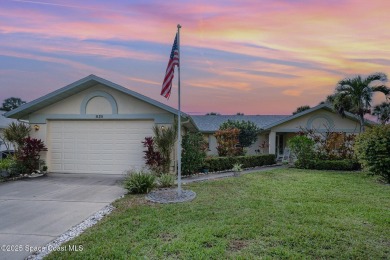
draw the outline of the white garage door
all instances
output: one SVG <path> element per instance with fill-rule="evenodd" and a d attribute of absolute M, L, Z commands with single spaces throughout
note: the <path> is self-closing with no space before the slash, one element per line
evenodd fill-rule
<path fill-rule="evenodd" d="M 144 165 L 143 152 L 144 148 L 142 142 L 146 136 L 152 136 L 153 121 L 87 121 L 50 121 L 48 125 L 49 151 L 50 155 L 49 160 L 50 171 L 54 172 L 77 173 L 89 173 L 120 174 L 129 169 L 134 168 L 139 168 Z"/>

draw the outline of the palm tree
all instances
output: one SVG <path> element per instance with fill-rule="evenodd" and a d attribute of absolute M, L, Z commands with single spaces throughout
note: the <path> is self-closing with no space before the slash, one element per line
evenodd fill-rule
<path fill-rule="evenodd" d="M 390 103 L 388 102 L 384 102 L 380 104 L 375 106 L 373 110 L 372 115 L 375 115 L 381 123 L 381 124 L 385 124 L 388 122 L 390 122 Z"/>
<path fill-rule="evenodd" d="M 160 153 L 162 157 L 163 161 L 163 173 L 169 173 L 170 166 L 171 162 L 171 154 L 173 150 L 173 148 L 177 139 L 177 124 L 176 120 L 173 126 L 165 127 L 166 126 L 162 127 L 156 125 L 153 127 L 154 137 L 153 139 L 157 149 Z"/>
<path fill-rule="evenodd" d="M 354 114 L 359 117 L 360 127 L 360 132 L 364 132 L 364 115 L 371 112 L 371 104 L 374 91 L 375 92 L 380 92 L 384 94 L 388 99 L 390 96 L 390 89 L 382 83 L 387 82 L 387 76 L 383 73 L 376 73 L 367 76 L 366 78 L 362 78 L 360 75 L 356 77 L 352 78 L 347 78 L 339 81 L 334 94 L 328 97 L 327 100 L 331 102 L 336 110 L 343 116 L 345 116 L 345 112 L 349 112 Z M 379 84 L 374 84 L 374 83 L 382 82 Z"/>

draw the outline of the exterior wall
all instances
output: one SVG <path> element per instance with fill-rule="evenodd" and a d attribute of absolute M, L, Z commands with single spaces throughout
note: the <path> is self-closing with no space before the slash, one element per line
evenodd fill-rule
<path fill-rule="evenodd" d="M 214 135 L 215 134 L 204 134 L 204 139 L 209 145 L 209 152 L 208 150 L 207 155 L 213 156 L 217 156 L 218 155 L 217 146 L 217 141 Z"/>
<path fill-rule="evenodd" d="M 321 109 L 308 114 L 290 121 L 286 122 L 271 129 L 271 131 L 280 132 L 298 132 L 300 127 L 309 128 L 309 129 L 313 128 L 319 130 L 326 131 L 328 128 L 334 131 L 340 131 L 352 133 L 355 132 L 359 132 L 359 122 L 347 118 L 343 118 L 339 115 L 328 111 L 323 109 Z"/>
<path fill-rule="evenodd" d="M 63 100 L 30 114 L 28 119 L 32 128 L 31 137 L 40 139 L 45 142 L 46 147 L 51 147 L 48 136 L 47 125 L 48 121 L 53 120 L 153 120 L 156 124 L 168 126 L 172 124 L 174 120 L 174 115 L 164 110 L 116 90 L 102 85 L 97 85 L 80 92 Z M 50 152 L 45 152 L 41 154 L 41 158 L 47 162 L 50 162 Z M 40 126 L 38 131 L 34 130 L 34 125 Z"/>

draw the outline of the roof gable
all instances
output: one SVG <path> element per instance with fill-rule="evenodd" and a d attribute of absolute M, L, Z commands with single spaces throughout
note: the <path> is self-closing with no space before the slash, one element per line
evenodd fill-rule
<path fill-rule="evenodd" d="M 238 121 L 250 121 L 256 124 L 260 129 L 264 129 L 268 125 L 284 118 L 288 117 L 288 115 L 194 115 L 190 117 L 192 121 L 199 131 L 204 132 L 208 132 L 210 133 L 218 131 L 221 124 L 229 120 Z"/>
<path fill-rule="evenodd" d="M 278 121 L 276 121 L 268 125 L 263 129 L 265 130 L 269 130 L 274 127 L 303 116 L 318 110 L 322 109 L 335 113 L 334 109 L 329 104 L 325 103 L 324 104 L 320 104 L 314 107 L 301 112 L 294 115 L 288 116 Z M 347 112 L 345 112 L 345 116 L 350 119 L 355 121 L 359 121 L 358 117 L 355 115 L 351 113 Z M 369 125 L 376 124 L 375 122 L 366 119 L 365 122 Z"/>
<path fill-rule="evenodd" d="M 55 103 L 80 92 L 98 84 L 101 84 L 108 87 L 116 90 L 123 93 L 134 97 L 140 100 L 162 109 L 173 114 L 177 114 L 179 112 L 177 110 L 171 107 L 136 92 L 128 89 L 105 79 L 99 77 L 92 74 L 66 86 L 41 97 L 33 101 L 27 103 L 9 112 L 5 113 L 5 117 L 15 118 L 19 119 L 24 117 L 41 109 L 51 105 Z"/>

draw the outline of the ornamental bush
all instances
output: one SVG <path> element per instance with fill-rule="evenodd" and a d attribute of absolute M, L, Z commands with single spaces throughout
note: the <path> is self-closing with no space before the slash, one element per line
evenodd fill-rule
<path fill-rule="evenodd" d="M 230 128 L 232 129 L 220 130 L 215 133 L 215 136 L 218 144 L 217 148 L 218 154 L 220 156 L 227 156 L 229 157 L 241 155 L 243 154 L 243 150 L 242 147 L 239 147 L 239 141 L 238 137 L 240 132 L 240 130 L 236 128 Z"/>
<path fill-rule="evenodd" d="M 256 124 L 250 121 L 246 121 L 244 120 L 240 121 L 228 120 L 228 121 L 223 123 L 218 130 L 237 129 L 239 130 L 238 140 L 241 147 L 245 148 L 250 146 L 257 141 L 259 129 Z"/>
<path fill-rule="evenodd" d="M 20 164 L 24 166 L 27 173 L 32 173 L 36 170 L 40 170 L 40 152 L 44 151 L 48 151 L 42 140 L 34 138 L 28 137 L 24 139 L 23 138 L 23 143 L 18 154 L 17 155 L 17 159 L 20 163 Z M 21 172 L 19 173 L 23 173 L 25 172 Z"/>
<path fill-rule="evenodd" d="M 363 133 L 358 136 L 355 144 L 355 151 L 360 161 L 372 174 L 382 176 L 387 183 L 390 183 L 390 125 L 378 125 L 366 130 L 364 133 Z"/>
<path fill-rule="evenodd" d="M 206 157 L 207 144 L 204 139 L 202 134 L 198 132 L 199 133 L 188 133 L 183 136 L 182 141 L 182 162 L 181 167 L 183 175 L 188 175 L 196 173 L 202 166 Z"/>
<path fill-rule="evenodd" d="M 299 135 L 293 137 L 288 140 L 288 145 L 291 150 L 302 164 L 305 164 L 306 161 L 314 158 L 315 156 L 315 149 L 314 151 L 315 142 L 311 139 L 305 136 Z"/>
<path fill-rule="evenodd" d="M 124 187 L 130 192 L 128 193 L 137 194 L 149 193 L 156 185 L 156 176 L 150 173 L 143 171 L 138 171 L 130 170 L 132 171 L 128 171 L 127 175 L 124 181 Z"/>
<path fill-rule="evenodd" d="M 145 137 L 145 140 L 141 143 L 143 143 L 143 146 L 148 150 L 143 151 L 144 153 L 145 164 L 147 165 L 150 170 L 158 174 L 161 174 L 163 170 L 163 159 L 159 151 L 156 151 L 153 138 L 151 137 Z"/>

